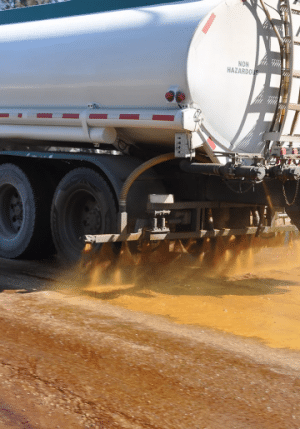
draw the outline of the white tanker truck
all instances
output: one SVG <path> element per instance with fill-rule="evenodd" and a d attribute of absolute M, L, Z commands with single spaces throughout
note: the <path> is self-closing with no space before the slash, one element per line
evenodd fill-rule
<path fill-rule="evenodd" d="M 32 12 L 46 13 L 47 8 L 68 7 L 70 15 L 53 18 L 44 15 L 25 23 L 20 11 L 4 11 L 0 34 L 0 258 L 40 257 L 54 245 L 60 257 L 71 262 L 77 261 L 86 242 L 93 243 L 96 249 L 104 242 L 189 239 L 200 240 L 204 237 L 269 233 L 294 226 L 278 227 L 273 224 L 278 211 L 286 210 L 295 225 L 300 225 L 299 162 L 300 130 L 298 126 L 300 107 L 299 83 L 300 71 L 300 6 L 287 0 L 220 0 L 182 1 L 156 5 L 127 8 L 121 5 L 119 10 L 72 13 L 75 0 L 63 4 L 31 8 Z"/>

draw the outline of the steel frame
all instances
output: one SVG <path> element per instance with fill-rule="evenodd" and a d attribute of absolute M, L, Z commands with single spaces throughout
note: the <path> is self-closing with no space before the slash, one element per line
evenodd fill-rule
<path fill-rule="evenodd" d="M 89 235 L 85 235 L 85 242 L 93 244 L 100 243 L 134 241 L 144 240 L 147 241 L 155 241 L 185 239 L 196 239 L 220 237 L 228 237 L 234 235 L 252 235 L 261 236 L 265 234 L 274 234 L 280 232 L 296 232 L 297 228 L 293 225 L 275 226 L 275 220 L 278 212 L 284 211 L 279 207 L 273 207 L 271 225 L 269 226 L 260 225 L 237 229 L 231 229 L 227 228 L 210 230 L 206 229 L 202 229 L 201 220 L 201 211 L 210 208 L 227 208 L 258 207 L 262 209 L 266 206 L 259 206 L 255 204 L 245 204 L 221 202 L 179 202 L 170 204 L 166 203 L 152 203 L 148 202 L 147 207 L 147 211 L 151 213 L 158 211 L 180 210 L 185 209 L 192 209 L 196 210 L 196 220 L 193 231 L 179 232 L 172 232 L 162 228 L 160 231 L 159 228 L 151 229 L 147 228 L 141 229 L 137 232 L 129 233 L 125 232 L 118 234 L 111 234 Z"/>

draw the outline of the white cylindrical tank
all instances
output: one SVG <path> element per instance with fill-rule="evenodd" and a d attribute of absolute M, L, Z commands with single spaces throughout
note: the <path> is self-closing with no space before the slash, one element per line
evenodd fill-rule
<path fill-rule="evenodd" d="M 263 149 L 262 135 L 269 130 L 276 104 L 280 79 L 280 59 L 278 42 L 259 2 L 236 0 L 204 0 L 172 3 L 160 5 L 33 22 L 4 25 L 0 27 L 0 109 L 7 108 L 73 108 L 83 109 L 95 102 L 102 108 L 158 109 L 179 110 L 178 104 L 166 101 L 165 94 L 171 88 L 182 91 L 186 97 L 182 105 L 200 109 L 207 134 L 217 142 L 217 148 L 248 152 L 259 152 Z M 128 137 L 141 144 L 153 140 L 157 143 L 168 144 L 174 144 L 174 131 L 168 129 L 164 130 L 126 129 Z M 268 1 L 272 14 L 279 19 L 276 0 Z"/>

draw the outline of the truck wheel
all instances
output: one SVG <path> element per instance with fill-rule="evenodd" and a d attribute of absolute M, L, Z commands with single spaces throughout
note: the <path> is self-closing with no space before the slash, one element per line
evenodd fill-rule
<path fill-rule="evenodd" d="M 43 196 L 41 184 L 31 176 L 27 175 L 22 169 L 13 164 L 2 164 L 0 167 L 0 257 L 9 258 L 40 256 L 44 245 L 48 243 L 50 236 L 50 224 L 47 230 L 47 222 L 45 219 L 49 218 L 50 204 L 49 204 L 47 213 L 47 205 Z"/>
<path fill-rule="evenodd" d="M 117 224 L 117 210 L 115 201 L 111 191 L 107 183 L 100 174 L 93 170 L 88 168 L 76 168 L 65 175 L 57 187 L 54 195 L 51 212 L 51 225 L 53 240 L 58 253 L 58 257 L 65 262 L 73 263 L 79 260 L 83 249 L 85 245 L 83 237 L 87 234 L 96 234 L 116 232 Z M 98 250 L 101 246 L 101 244 L 95 246 L 94 250 Z"/>

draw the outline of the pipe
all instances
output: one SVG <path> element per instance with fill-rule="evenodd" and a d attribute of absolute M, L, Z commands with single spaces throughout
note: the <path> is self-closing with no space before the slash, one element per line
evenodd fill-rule
<path fill-rule="evenodd" d="M 107 127 L 98 127 L 91 128 L 88 130 L 81 127 L 59 126 L 31 125 L 0 125 L 0 138 L 20 138 L 32 140 L 55 141 L 61 142 L 65 141 L 69 142 L 72 141 L 85 143 L 93 143 L 98 144 L 103 143 L 112 144 L 116 141 L 117 135 L 115 128 Z"/>
<path fill-rule="evenodd" d="M 127 215 L 126 206 L 127 196 L 130 189 L 135 180 L 143 173 L 147 170 L 154 166 L 167 161 L 174 159 L 175 157 L 174 152 L 171 153 L 163 154 L 149 160 L 142 164 L 133 171 L 128 177 L 124 183 L 119 196 L 119 227 L 120 233 L 125 233 L 127 228 Z"/>
<path fill-rule="evenodd" d="M 213 164 L 191 163 L 187 160 L 183 160 L 180 164 L 181 169 L 187 173 L 198 174 L 215 175 L 223 177 L 228 179 L 239 178 L 245 178 L 251 180 L 261 181 L 265 177 L 266 171 L 265 167 L 259 166 L 253 166 L 235 165 L 231 163 L 228 163 L 224 165 L 218 164 Z"/>
<path fill-rule="evenodd" d="M 292 165 L 287 166 L 275 165 L 277 166 L 270 167 L 268 170 L 268 175 L 273 178 L 277 178 L 283 180 L 299 180 L 300 178 L 300 166 Z"/>

